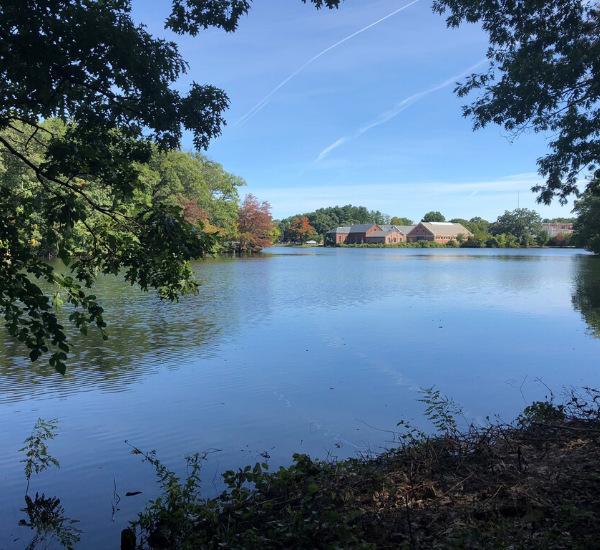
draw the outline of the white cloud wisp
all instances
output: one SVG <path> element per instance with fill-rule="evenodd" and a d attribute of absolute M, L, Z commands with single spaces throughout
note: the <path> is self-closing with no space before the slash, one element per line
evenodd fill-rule
<path fill-rule="evenodd" d="M 375 26 L 418 2 L 420 0 L 414 0 L 407 4 L 378 20 L 357 31 L 327 48 L 313 57 L 283 81 L 251 109 L 233 124 L 233 128 L 241 126 L 247 122 L 262 109 L 273 95 L 281 88 L 309 65 L 322 56 L 345 42 Z"/>
<path fill-rule="evenodd" d="M 315 162 L 321 161 L 332 151 L 342 145 L 361 136 L 363 134 L 375 127 L 387 122 L 412 105 L 424 97 L 434 92 L 444 88 L 454 83 L 460 78 L 468 74 L 488 60 L 484 59 L 461 73 L 452 77 L 437 85 L 424 91 L 415 94 L 404 99 L 391 109 L 379 115 L 376 119 L 360 128 L 354 132 L 341 138 L 323 150 L 318 156 Z"/>

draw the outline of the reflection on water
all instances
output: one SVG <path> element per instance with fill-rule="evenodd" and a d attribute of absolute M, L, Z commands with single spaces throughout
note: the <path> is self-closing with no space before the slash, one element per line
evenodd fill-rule
<path fill-rule="evenodd" d="M 573 307 L 580 311 L 594 336 L 600 336 L 600 259 L 582 254 L 551 254 L 547 251 L 518 250 L 499 253 L 490 250 L 474 251 L 361 249 L 357 250 L 283 249 L 250 258 L 221 257 L 197 263 L 194 268 L 201 287 L 199 295 L 185 297 L 177 304 L 161 301 L 154 293 L 141 293 L 120 279 L 99 277 L 94 293 L 101 297 L 110 337 L 107 342 L 91 329 L 87 337 L 71 332 L 72 352 L 66 377 L 61 377 L 42 361 L 32 364 L 26 359 L 27 350 L 0 329 L 0 403 L 40 397 L 44 395 L 66 395 L 95 388 L 117 393 L 163 367 L 176 368 L 193 359 L 214 357 L 222 345 L 234 339 L 242 327 L 265 320 L 273 308 L 297 310 L 320 308 L 329 311 L 368 303 L 398 294 L 452 302 L 455 296 L 498 295 L 515 292 L 538 292 L 553 270 L 560 272 L 566 265 L 573 270 L 574 290 Z M 68 329 L 68 311 L 66 307 L 62 313 Z"/>
<path fill-rule="evenodd" d="M 169 364 L 175 369 L 192 356 L 211 357 L 222 343 L 236 334 L 241 318 L 247 323 L 265 315 L 268 308 L 268 272 L 259 274 L 251 266 L 244 269 L 244 277 L 240 277 L 240 269 L 231 257 L 196 263 L 196 277 L 202 288 L 198 296 L 186 296 L 178 303 L 163 302 L 153 293 L 142 293 L 123 281 L 112 277 L 100 277 L 93 292 L 101 298 L 110 337 L 106 342 L 92 327 L 87 337 L 71 330 L 69 336 L 73 345 L 66 376 L 58 376 L 53 368 L 45 365 L 43 359 L 32 365 L 26 358 L 28 353 L 24 346 L 10 338 L 4 330 L 0 330 L 0 401 L 16 401 L 40 396 L 47 393 L 64 395 L 96 387 L 108 392 L 122 391 L 129 385 L 154 372 L 162 365 Z M 65 328 L 70 328 L 68 320 L 69 310 L 65 307 L 61 314 Z M 245 259 L 244 262 L 259 262 L 265 259 Z"/>
<path fill-rule="evenodd" d="M 142 467 L 123 440 L 146 450 L 155 449 L 167 467 L 178 470 L 186 453 L 220 448 L 205 468 L 209 479 L 202 488 L 210 492 L 222 472 L 256 462 L 267 453 L 273 466 L 288 465 L 294 451 L 320 457 L 330 453 L 341 458 L 389 445 L 387 432 L 404 418 L 426 429 L 416 389 L 433 385 L 465 407 L 465 415 L 475 420 L 496 412 L 508 419 L 523 410 L 523 395 L 529 401 L 544 397 L 546 389 L 534 381 L 539 377 L 558 393 L 564 384 L 598 386 L 600 381 L 598 369 L 600 288 L 600 259 L 575 250 L 312 249 L 281 248 L 253 258 L 217 258 L 195 264 L 201 293 L 170 305 L 112 278 L 100 278 L 96 292 L 105 307 L 110 337 L 106 343 L 91 331 L 88 339 L 74 335 L 76 346 L 66 377 L 23 359 L 25 351 L 0 333 L 0 549 L 24 548 L 12 539 L 23 497 L 22 472 L 18 451 L 37 418 L 60 418 L 61 436 L 52 444 L 62 469 L 46 472 L 34 490 L 41 495 L 60 495 L 61 502 L 43 496 L 49 517 L 62 506 L 80 520 L 82 541 L 75 547 L 89 550 L 117 548 L 121 532 L 140 510 L 143 502 L 158 496 L 153 472 Z M 116 484 L 121 494 L 142 494 L 117 502 Z M 37 514 L 33 498 L 26 508 Z"/>
<path fill-rule="evenodd" d="M 576 310 L 581 312 L 582 316 L 589 328 L 589 333 L 597 338 L 600 338 L 600 258 L 596 257 L 587 257 L 580 260 L 579 267 L 574 278 L 575 284 L 574 293 L 572 299 L 573 305 Z"/>
<path fill-rule="evenodd" d="M 64 508 L 60 503 L 60 499 L 56 497 L 47 497 L 37 493 L 33 499 L 29 495 L 25 496 L 26 507 L 20 510 L 26 513 L 27 519 L 20 519 L 18 526 L 27 527 L 35 534 L 27 545 L 25 550 L 33 550 L 39 548 L 51 548 L 55 542 L 63 548 L 72 548 L 80 539 L 81 531 L 75 526 L 79 521 L 66 517 Z"/>

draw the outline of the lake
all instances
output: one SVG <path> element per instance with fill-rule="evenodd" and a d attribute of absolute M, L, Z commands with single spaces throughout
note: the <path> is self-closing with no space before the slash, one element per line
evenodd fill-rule
<path fill-rule="evenodd" d="M 110 338 L 106 343 L 96 334 L 75 338 L 75 351 L 66 377 L 22 359 L 24 350 L 0 332 L 0 550 L 24 548 L 32 536 L 28 528 L 20 526 L 26 483 L 19 451 L 38 418 L 59 420 L 60 430 L 48 450 L 62 465 L 32 477 L 30 492 L 59 497 L 68 517 L 79 519 L 83 534 L 79 549 L 118 549 L 120 532 L 158 491 L 152 468 L 131 451 L 125 440 L 146 451 L 153 449 L 168 467 L 183 473 L 186 453 L 213 449 L 204 468 L 204 492 L 209 497 L 219 489 L 219 475 L 226 470 L 268 459 L 270 465 L 289 465 L 294 452 L 343 457 L 372 452 L 393 444 L 393 431 L 400 419 L 413 419 L 414 424 L 430 430 L 418 390 L 433 385 L 462 405 L 469 421 L 482 422 L 486 415 L 498 414 L 509 421 L 530 402 L 574 384 L 600 387 L 600 259 L 578 250 L 272 248 L 252 258 L 217 258 L 194 264 L 201 292 L 172 305 L 112 278 L 100 279 L 96 293 L 105 307 Z M 115 485 L 121 500 L 113 517 Z M 124 497 L 128 491 L 143 491 L 139 496 Z"/>

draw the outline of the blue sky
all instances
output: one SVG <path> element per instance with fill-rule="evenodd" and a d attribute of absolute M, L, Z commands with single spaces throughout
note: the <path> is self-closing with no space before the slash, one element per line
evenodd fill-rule
<path fill-rule="evenodd" d="M 447 30 L 444 18 L 431 12 L 431 0 L 418 1 L 320 55 L 325 50 L 408 4 L 410 0 L 345 0 L 340 10 L 318 10 L 297 0 L 255 0 L 251 11 L 233 35 L 212 28 L 195 37 L 178 37 L 162 28 L 170 3 L 165 0 L 134 0 L 134 19 L 145 23 L 153 34 L 177 42 L 191 69 L 178 84 L 184 91 L 192 80 L 224 89 L 232 100 L 223 134 L 210 145 L 207 155 L 247 181 L 247 191 L 271 203 L 274 217 L 279 218 L 328 206 L 354 204 L 417 220 L 427 211 L 439 210 L 448 218 L 481 216 L 489 220 L 518 206 L 536 209 L 543 217 L 570 216 L 571 205 L 538 206 L 530 189 L 538 180 L 536 160 L 545 153 L 547 136 L 526 134 L 511 144 L 502 128 L 494 126 L 473 133 L 471 121 L 462 117 L 461 101 L 452 94 L 453 83 L 484 60 L 487 47 L 486 35 L 475 25 Z M 186 136 L 183 148 L 191 148 L 191 137 Z"/>

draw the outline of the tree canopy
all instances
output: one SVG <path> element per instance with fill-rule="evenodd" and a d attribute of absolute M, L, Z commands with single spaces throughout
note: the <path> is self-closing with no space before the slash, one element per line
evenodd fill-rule
<path fill-rule="evenodd" d="M 317 234 L 309 222 L 308 217 L 303 216 L 299 218 L 297 216 L 286 229 L 285 238 L 286 240 L 303 244 L 308 240 L 313 238 Z"/>
<path fill-rule="evenodd" d="M 576 201 L 574 211 L 579 215 L 574 224 L 575 238 L 575 242 L 579 245 L 597 254 L 600 254 L 600 194 L 587 191 L 580 200 Z"/>
<path fill-rule="evenodd" d="M 434 0 L 434 11 L 442 14 L 448 11 L 447 26 L 456 27 L 464 22 L 481 24 L 489 36 L 488 67 L 484 72 L 471 75 L 454 90 L 461 98 L 473 92 L 479 94 L 477 98 L 463 109 L 464 116 L 473 118 L 475 130 L 491 123 L 501 125 L 514 138 L 525 132 L 543 132 L 550 135 L 549 153 L 538 160 L 539 173 L 546 179 L 544 184 L 533 187 L 539 201 L 548 204 L 556 197 L 563 205 L 571 194 L 578 195 L 577 181 L 586 175 L 593 175 L 587 187 L 597 186 L 600 151 L 600 86 L 600 53 L 599 12 L 596 4 L 572 0 L 517 0 L 506 2 L 491 0 Z"/>
<path fill-rule="evenodd" d="M 423 222 L 445 222 L 445 217 L 438 211 L 432 211 L 425 214 L 422 219 Z"/>
<path fill-rule="evenodd" d="M 453 223 L 459 223 L 475 235 L 487 235 L 489 227 L 489 222 L 480 217 L 474 217 L 469 220 L 464 219 L 460 218 L 454 218 L 450 220 Z"/>
<path fill-rule="evenodd" d="M 542 222 L 538 213 L 532 210 L 525 208 L 519 208 L 512 211 L 506 211 L 503 215 L 499 216 L 496 222 L 490 226 L 491 235 L 510 234 L 519 239 L 535 237 L 542 231 Z"/>
<path fill-rule="evenodd" d="M 363 206 L 346 205 L 341 207 L 340 206 L 320 208 L 313 212 L 306 213 L 288 217 L 279 222 L 279 229 L 281 233 L 285 235 L 287 229 L 294 221 L 294 219 L 306 217 L 309 223 L 320 237 L 325 237 L 329 231 L 339 226 L 357 224 L 390 224 L 390 218 L 387 214 L 383 214 L 379 211 L 375 210 L 369 210 Z"/>
<path fill-rule="evenodd" d="M 9 333 L 29 347 L 32 361 L 51 350 L 50 363 L 64 373 L 69 345 L 55 312 L 64 298 L 72 309 L 70 320 L 84 333 L 91 323 L 104 331 L 103 310 L 95 296 L 88 293 L 98 272 L 112 274 L 123 272 L 127 280 L 145 290 L 158 289 L 161 296 L 175 301 L 180 294 L 197 290 L 189 262 L 212 251 L 217 241 L 216 233 L 197 223 L 212 205 L 212 222 L 225 223 L 238 213 L 223 197 L 231 196 L 238 182 L 232 180 L 221 189 L 213 188 L 190 198 L 176 189 L 195 186 L 193 181 L 169 167 L 174 157 L 160 157 L 162 153 L 179 149 L 184 130 L 190 132 L 196 149 L 206 148 L 212 138 L 220 134 L 229 101 L 225 92 L 213 86 L 192 82 L 187 91 L 180 91 L 176 84 L 188 67 L 174 43 L 153 37 L 143 26 L 132 22 L 130 0 L 4 0 L 0 5 L 0 150 L 2 157 L 0 199 L 0 305 Z M 232 32 L 251 6 L 249 0 L 173 0 L 166 27 L 179 34 L 194 35 L 210 26 Z M 71 267 L 72 275 L 64 276 L 39 259 L 38 239 L 57 251 L 60 258 Z M 40 279 L 62 291 L 53 301 L 42 290 Z M 302 0 L 317 7 L 335 8 L 340 0 Z M 209 181 L 219 168 L 204 166 L 204 180 Z"/>
<path fill-rule="evenodd" d="M 266 201 L 260 202 L 253 194 L 248 194 L 239 208 L 238 213 L 238 231 L 236 236 L 237 242 L 237 250 L 240 252 L 252 252 L 259 251 L 268 246 L 273 242 L 273 223 L 270 204 Z"/>
<path fill-rule="evenodd" d="M 410 219 L 405 217 L 399 217 L 393 216 L 390 221 L 390 224 L 398 226 L 409 226 L 414 225 L 414 221 Z"/>

